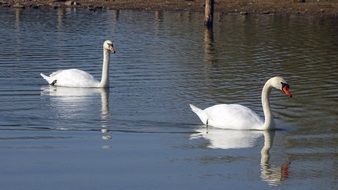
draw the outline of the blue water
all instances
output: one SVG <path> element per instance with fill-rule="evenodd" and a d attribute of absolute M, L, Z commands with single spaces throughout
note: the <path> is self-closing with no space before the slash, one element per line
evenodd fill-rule
<path fill-rule="evenodd" d="M 118 11 L 114 10 L 91 11 L 83 9 L 22 9 L 0 8 L 0 183 L 2 189 L 208 189 L 244 189 L 337 189 L 337 157 L 338 135 L 337 131 L 338 83 L 338 24 L 336 19 L 295 16 L 242 16 L 215 14 L 215 25 L 212 33 L 204 30 L 201 13 L 181 12 Z M 290 84 L 294 97 L 290 99 L 275 90 L 271 96 L 272 108 L 278 131 L 272 132 L 219 130 L 212 128 L 206 129 L 189 109 L 188 104 L 192 103 L 203 108 L 219 103 L 240 103 L 251 108 L 261 116 L 260 91 L 265 81 L 274 75 L 282 75 Z M 101 78 L 102 55 L 102 42 L 107 39 L 113 40 L 118 52 L 110 57 L 110 89 L 78 89 L 49 87 L 39 73 L 49 74 L 59 69 L 78 68 L 89 72 L 97 79 Z"/>

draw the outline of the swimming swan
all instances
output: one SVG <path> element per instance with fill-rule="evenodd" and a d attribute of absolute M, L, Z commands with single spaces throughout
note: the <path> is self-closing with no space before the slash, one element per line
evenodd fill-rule
<path fill-rule="evenodd" d="M 219 128 L 231 129 L 248 130 L 252 129 L 257 130 L 268 130 L 273 128 L 273 120 L 270 108 L 269 97 L 272 87 L 281 90 L 282 92 L 290 97 L 292 97 L 291 91 L 289 89 L 289 84 L 281 77 L 277 76 L 269 79 L 265 84 L 262 90 L 261 98 L 265 120 L 263 123 L 259 116 L 250 109 L 244 106 L 237 104 L 220 104 L 209 107 L 203 110 L 191 104 L 190 105 L 193 112 L 196 113 L 204 125 L 208 125 Z"/>
<path fill-rule="evenodd" d="M 86 72 L 78 69 L 73 69 L 61 70 L 54 72 L 48 76 L 45 75 L 41 73 L 40 74 L 49 84 L 53 86 L 74 87 L 108 87 L 109 85 L 109 63 L 110 53 L 115 53 L 115 50 L 113 44 L 110 40 L 106 40 L 103 44 L 103 60 L 102 75 L 100 83 L 99 81 L 95 80 L 93 76 Z"/>

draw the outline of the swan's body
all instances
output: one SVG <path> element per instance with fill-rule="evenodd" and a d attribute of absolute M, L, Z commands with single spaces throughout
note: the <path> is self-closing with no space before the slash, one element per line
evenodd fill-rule
<path fill-rule="evenodd" d="M 193 105 L 190 105 L 191 109 L 198 115 L 201 120 L 203 124 L 208 125 L 219 128 L 234 129 L 244 130 L 247 129 L 257 129 L 263 125 L 263 121 L 261 120 L 259 116 L 250 109 L 244 106 L 237 104 L 219 104 L 207 108 L 203 110 L 198 108 Z"/>
<path fill-rule="evenodd" d="M 111 41 L 107 40 L 106 40 L 103 45 L 103 59 L 102 76 L 101 81 L 99 81 L 95 80 L 93 76 L 86 72 L 78 69 L 73 69 L 61 70 L 54 72 L 48 76 L 45 75 L 41 73 L 40 75 L 48 82 L 48 84 L 55 86 L 72 87 L 108 87 L 109 85 L 109 64 L 110 52 L 115 53 L 115 50 Z"/>
<path fill-rule="evenodd" d="M 250 129 L 259 130 L 267 130 L 273 128 L 273 121 L 271 112 L 270 108 L 269 97 L 272 87 L 280 90 L 284 93 L 291 97 L 292 95 L 289 90 L 289 86 L 286 82 L 282 77 L 273 77 L 266 82 L 263 88 L 262 93 L 262 103 L 265 119 L 264 121 L 255 113 L 250 109 L 244 106 L 237 104 L 220 104 L 207 108 L 203 110 L 195 106 L 190 104 L 192 111 L 196 113 L 204 125 L 208 125 L 219 128 L 231 129 L 246 130 L 252 130 Z"/>

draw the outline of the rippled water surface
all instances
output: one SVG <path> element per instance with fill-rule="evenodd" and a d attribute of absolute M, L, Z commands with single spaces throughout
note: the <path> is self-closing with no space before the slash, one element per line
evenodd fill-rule
<path fill-rule="evenodd" d="M 337 160 L 338 134 L 337 130 L 338 98 L 338 19 L 293 16 L 238 16 L 217 14 L 213 32 L 203 30 L 202 13 L 125 11 L 105 10 L 96 11 L 65 9 L 18 9 L 0 8 L 0 184 L 3 189 L 210 189 L 246 189 L 337 189 Z M 203 108 L 219 103 L 240 103 L 249 107 L 263 117 L 260 100 L 261 89 L 265 81 L 274 75 L 282 75 L 290 84 L 294 97 L 288 98 L 275 90 L 271 95 L 272 108 L 278 131 L 272 132 L 219 130 L 212 128 L 206 129 L 189 109 L 188 104 L 192 103 Z M 48 74 L 59 69 L 78 68 L 89 72 L 97 79 L 101 78 L 102 55 L 102 44 L 105 39 L 112 39 L 118 52 L 110 57 L 110 89 L 78 89 L 49 87 L 39 74 Z"/>

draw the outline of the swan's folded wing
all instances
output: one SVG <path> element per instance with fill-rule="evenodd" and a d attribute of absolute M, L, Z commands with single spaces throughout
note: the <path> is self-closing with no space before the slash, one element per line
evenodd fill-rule
<path fill-rule="evenodd" d="M 93 76 L 86 72 L 81 70 L 75 69 L 69 69 L 67 70 L 62 70 L 55 72 L 51 74 L 51 78 L 53 78 L 53 80 L 57 80 L 56 84 L 57 86 L 76 87 L 97 87 L 98 83 L 99 82 L 95 80 Z"/>
<path fill-rule="evenodd" d="M 58 74 L 64 70 L 58 70 L 56 71 L 52 73 L 51 73 L 49 77 L 53 77 L 57 75 Z"/>
<path fill-rule="evenodd" d="M 212 126 L 221 128 L 234 129 L 256 129 L 258 128 L 263 124 L 261 120 L 257 114 L 256 114 L 250 109 L 244 106 L 237 104 L 220 104 L 208 108 L 205 110 L 208 116 L 208 123 Z"/>

